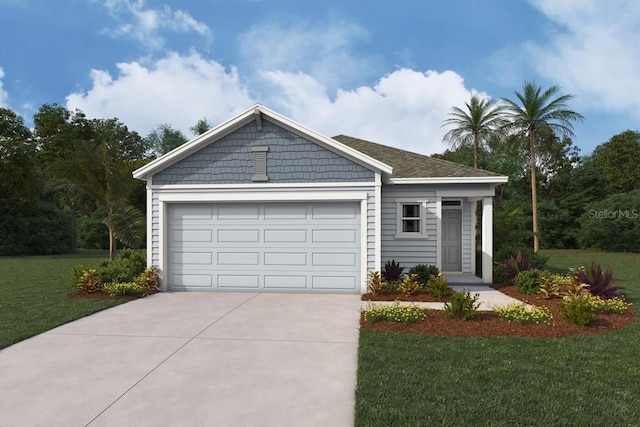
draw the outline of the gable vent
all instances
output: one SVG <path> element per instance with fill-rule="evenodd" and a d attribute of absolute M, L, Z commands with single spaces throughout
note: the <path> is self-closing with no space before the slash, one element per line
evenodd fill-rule
<path fill-rule="evenodd" d="M 254 168 L 254 173 L 252 179 L 255 182 L 264 182 L 268 181 L 266 162 L 266 154 L 268 150 L 268 146 L 256 146 L 252 147 Z"/>

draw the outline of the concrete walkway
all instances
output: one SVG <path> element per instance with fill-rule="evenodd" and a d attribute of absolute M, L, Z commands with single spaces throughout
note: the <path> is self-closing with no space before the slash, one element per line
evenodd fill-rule
<path fill-rule="evenodd" d="M 19 343 L 0 351 L 0 427 L 42 426 L 348 426 L 353 424 L 360 295 L 323 295 L 232 293 L 161 293 L 112 308 L 73 322 Z"/>

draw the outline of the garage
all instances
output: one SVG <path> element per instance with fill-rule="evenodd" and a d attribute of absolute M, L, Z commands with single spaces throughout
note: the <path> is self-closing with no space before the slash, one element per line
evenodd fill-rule
<path fill-rule="evenodd" d="M 228 290 L 326 292 L 360 292 L 361 270 L 360 202 L 341 202 L 167 203 L 167 228 L 166 276 L 169 290 Z"/>

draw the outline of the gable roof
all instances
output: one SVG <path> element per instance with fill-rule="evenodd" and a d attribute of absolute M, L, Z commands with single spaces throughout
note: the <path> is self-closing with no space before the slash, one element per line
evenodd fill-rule
<path fill-rule="evenodd" d="M 217 126 L 198 136 L 177 148 L 165 154 L 133 172 L 133 177 L 144 180 L 220 139 L 254 120 L 260 124 L 261 120 L 265 119 L 323 147 L 355 162 L 367 168 L 380 173 L 388 174 L 392 173 L 392 168 L 385 163 L 362 152 L 334 140 L 310 129 L 259 104 L 257 104 L 233 118 Z"/>
<path fill-rule="evenodd" d="M 491 172 L 432 157 L 344 135 L 332 137 L 335 140 L 393 167 L 393 171 L 388 181 L 394 183 L 461 183 L 465 182 L 474 183 L 500 183 L 507 182 L 507 177 Z"/>

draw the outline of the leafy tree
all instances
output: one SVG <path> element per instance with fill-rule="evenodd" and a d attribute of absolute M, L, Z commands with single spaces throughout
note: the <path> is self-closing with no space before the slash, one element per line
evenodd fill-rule
<path fill-rule="evenodd" d="M 503 124 L 501 112 L 502 107 L 496 104 L 496 101 L 492 99 L 482 99 L 478 94 L 472 94 L 470 101 L 466 104 L 466 110 L 456 107 L 452 107 L 448 118 L 443 122 L 443 126 L 452 126 L 454 127 L 445 134 L 444 139 L 454 146 L 473 146 L 473 167 L 478 169 L 478 153 L 482 144 L 496 132 Z"/>
<path fill-rule="evenodd" d="M 543 91 L 541 87 L 532 82 L 525 82 L 522 93 L 515 92 L 517 102 L 506 98 L 501 98 L 504 105 L 504 112 L 508 121 L 508 127 L 517 135 L 522 135 L 528 137 L 529 147 L 529 165 L 531 185 L 532 219 L 534 239 L 533 245 L 534 253 L 539 251 L 538 211 L 537 194 L 536 153 L 540 142 L 536 135 L 542 128 L 547 127 L 555 133 L 565 136 L 573 135 L 573 122 L 583 120 L 583 116 L 576 112 L 569 109 L 567 104 L 574 96 L 566 95 L 557 96 L 560 89 L 558 86 L 552 86 Z"/>
<path fill-rule="evenodd" d="M 600 201 L 589 204 L 585 212 L 579 220 L 581 227 L 579 235 L 579 240 L 582 247 L 591 247 L 609 251 L 619 251 L 640 252 L 640 190 L 631 191 L 633 192 L 613 194 Z"/>
<path fill-rule="evenodd" d="M 204 117 L 197 121 L 195 125 L 189 128 L 189 130 L 194 134 L 192 135 L 196 136 L 200 135 L 208 131 L 211 127 L 206 118 L 207 117 Z"/>
<path fill-rule="evenodd" d="M 50 169 L 52 173 L 73 183 L 95 202 L 97 209 L 105 210 L 107 217 L 103 220 L 109 231 L 110 260 L 115 259 L 116 239 L 127 245 L 134 246 L 140 243 L 144 235 L 144 214 L 130 204 L 129 198 L 140 183 L 133 179 L 131 173 L 143 164 L 141 157 L 143 152 L 141 138 L 134 132 L 129 132 L 126 127 L 116 119 L 91 120 L 92 138 L 74 141 L 74 149 L 71 154 L 51 164 Z"/>
<path fill-rule="evenodd" d="M 151 131 L 145 139 L 147 145 L 154 154 L 158 156 L 162 155 L 178 147 L 187 142 L 187 139 L 181 131 L 174 129 L 168 124 L 161 124 Z"/>
<path fill-rule="evenodd" d="M 595 164 L 606 177 L 608 181 L 607 188 L 610 193 L 623 193 L 632 191 L 640 188 L 640 133 L 629 130 L 626 131 L 614 136 L 607 142 L 596 147 L 593 153 L 593 160 Z"/>

